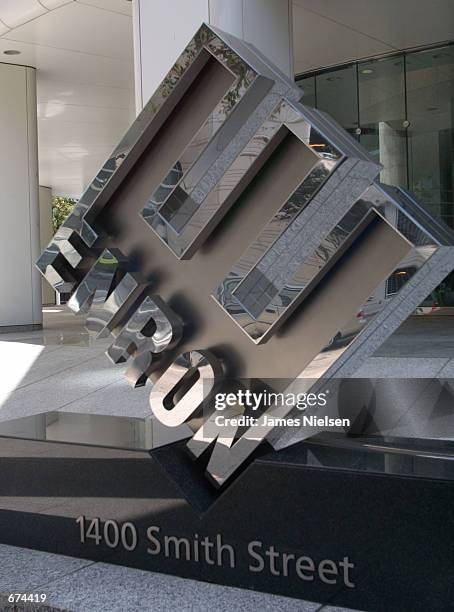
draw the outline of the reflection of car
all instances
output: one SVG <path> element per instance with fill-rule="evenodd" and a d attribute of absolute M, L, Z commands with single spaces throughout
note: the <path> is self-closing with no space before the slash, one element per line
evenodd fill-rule
<path fill-rule="evenodd" d="M 416 266 L 408 265 L 408 266 L 396 269 L 388 278 L 385 282 L 380 285 L 363 307 L 361 311 L 364 317 L 368 320 L 375 316 L 393 296 L 397 294 L 400 290 L 413 275 L 417 270 Z"/>
<path fill-rule="evenodd" d="M 412 265 L 395 270 L 393 273 L 377 290 L 362 309 L 360 314 L 367 319 L 369 319 L 379 312 L 385 303 L 389 300 L 400 290 L 418 269 Z M 415 310 L 413 314 L 419 315 L 424 314 L 453 314 L 454 300 L 454 275 L 450 275 L 436 290 L 432 292 Z"/>
<path fill-rule="evenodd" d="M 367 323 L 367 319 L 364 317 L 361 311 L 356 315 L 356 317 L 352 319 L 343 327 L 342 331 L 338 332 L 330 341 L 324 350 L 335 348 L 339 348 L 348 343 L 352 338 L 358 334 Z"/>
<path fill-rule="evenodd" d="M 416 266 L 409 265 L 398 269 L 383 283 L 377 289 L 363 306 L 354 319 L 348 322 L 346 326 L 332 338 L 325 350 L 342 347 L 361 331 L 366 325 L 405 284 L 417 270 Z M 416 308 L 413 314 L 420 315 L 435 315 L 454 314 L 454 272 Z"/>
<path fill-rule="evenodd" d="M 439 305 L 436 292 L 434 291 L 418 306 L 414 312 L 414 314 L 420 315 L 423 314 L 431 314 L 442 310 Z"/>

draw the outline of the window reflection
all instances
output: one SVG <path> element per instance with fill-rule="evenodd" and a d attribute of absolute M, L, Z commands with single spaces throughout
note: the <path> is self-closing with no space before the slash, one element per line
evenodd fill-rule
<path fill-rule="evenodd" d="M 328 112 L 336 120 L 351 134 L 360 140 L 361 144 L 384 166 L 379 179 L 385 183 L 409 188 L 432 214 L 454 228 L 454 44 L 438 48 L 394 55 L 389 57 L 356 63 L 304 77 L 298 81 L 306 92 L 301 102 Z"/>
<path fill-rule="evenodd" d="M 328 113 L 345 129 L 351 134 L 356 136 L 358 127 L 358 107 L 356 66 L 352 65 L 345 68 L 338 69 L 320 74 L 316 76 L 317 107 Z"/>
<path fill-rule="evenodd" d="M 451 46 L 437 49 L 412 53 L 407 55 L 407 99 L 409 127 L 409 137 L 408 142 L 409 152 L 410 188 L 431 213 L 441 218 L 453 227 L 454 133 L 453 127 L 454 115 L 454 47 Z"/>
<path fill-rule="evenodd" d="M 454 43 L 442 47 L 398 54 L 384 58 L 359 62 L 304 77 L 300 82 L 305 91 L 302 103 L 326 111 L 363 145 L 383 166 L 379 179 L 384 183 L 409 188 L 430 213 L 454 228 Z M 429 299 L 438 307 L 454 306 L 454 272 L 440 286 Z M 392 291 L 399 278 L 395 275 L 388 280 L 388 290 Z"/>
<path fill-rule="evenodd" d="M 317 107 L 316 100 L 315 76 L 302 79 L 297 82 L 298 86 L 300 86 L 304 92 L 301 101 L 302 104 L 312 107 Z"/>
<path fill-rule="evenodd" d="M 408 186 L 407 178 L 406 127 L 404 59 L 400 57 L 392 57 L 387 59 L 365 62 L 358 64 L 358 84 L 359 112 L 361 132 L 360 143 L 384 166 L 379 178 L 383 183 L 404 187 Z"/>

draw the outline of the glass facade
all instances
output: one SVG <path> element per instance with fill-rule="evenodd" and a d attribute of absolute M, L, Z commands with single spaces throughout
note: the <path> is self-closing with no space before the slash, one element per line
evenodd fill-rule
<path fill-rule="evenodd" d="M 301 77 L 296 80 L 304 91 L 302 102 L 328 112 L 374 156 L 384 167 L 380 177 L 381 182 L 409 188 L 429 211 L 454 228 L 454 44 L 438 48 L 398 54 L 384 58 L 359 62 Z"/>
<path fill-rule="evenodd" d="M 384 183 L 408 188 L 432 214 L 454 228 L 454 43 L 441 47 L 402 53 L 382 58 L 358 62 L 297 77 L 297 82 L 304 92 L 302 103 L 328 112 L 384 166 L 379 179 Z M 454 307 L 454 273 L 447 278 L 434 295 L 428 297 L 427 305 Z M 394 275 L 386 282 L 390 292 L 400 279 Z"/>

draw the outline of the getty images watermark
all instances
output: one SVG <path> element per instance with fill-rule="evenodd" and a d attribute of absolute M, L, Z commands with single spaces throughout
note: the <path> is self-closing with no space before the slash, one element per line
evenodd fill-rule
<path fill-rule="evenodd" d="M 350 419 L 326 415 L 300 415 L 297 411 L 303 412 L 309 409 L 326 409 L 330 394 L 329 390 L 317 393 L 306 392 L 302 393 L 269 391 L 265 389 L 257 392 L 249 389 L 239 389 L 229 392 L 219 392 L 215 394 L 214 399 L 215 410 L 220 413 L 214 416 L 215 425 L 219 427 L 281 426 L 288 427 L 350 427 Z M 279 416 L 275 413 L 283 412 L 288 414 Z"/>

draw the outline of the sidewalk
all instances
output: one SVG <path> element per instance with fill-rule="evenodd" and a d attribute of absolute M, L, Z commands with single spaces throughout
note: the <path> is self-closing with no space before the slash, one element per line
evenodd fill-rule
<path fill-rule="evenodd" d="M 54 609 L 75 612 L 228 612 L 239 610 L 243 612 L 277 612 L 281 611 L 290 612 L 335 612 L 346 609 L 320 605 L 316 603 L 241 589 L 222 586 L 161 574 L 30 550 L 0 544 L 0 610 L 13 610 L 13 604 L 4 603 L 10 593 L 35 593 L 48 595 L 44 606 L 19 604 L 16 610 L 41 611 Z"/>

